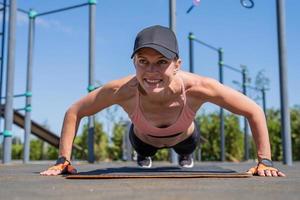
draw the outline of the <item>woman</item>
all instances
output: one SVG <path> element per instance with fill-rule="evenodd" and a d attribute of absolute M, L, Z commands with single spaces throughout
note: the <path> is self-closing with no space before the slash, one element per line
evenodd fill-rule
<path fill-rule="evenodd" d="M 159 148 L 173 148 L 179 156 L 179 166 L 188 168 L 193 167 L 193 159 L 191 155 L 199 142 L 199 133 L 195 125 L 194 118 L 197 111 L 204 103 L 209 102 L 219 105 L 232 112 L 246 117 L 250 125 L 257 148 L 258 164 L 247 172 L 261 176 L 286 176 L 281 172 L 272 166 L 271 153 L 265 117 L 261 108 L 249 98 L 238 92 L 221 84 L 213 79 L 182 71 L 176 36 L 170 29 L 160 26 L 152 26 L 143 30 L 137 35 L 132 56 L 135 68 L 136 74 L 118 80 L 112 81 L 85 96 L 70 107 L 65 115 L 60 142 L 59 157 L 56 164 L 45 171 L 41 172 L 42 175 L 57 175 L 63 173 L 76 173 L 70 162 L 72 143 L 81 118 L 92 115 L 114 104 L 120 105 L 125 110 L 132 121 L 129 137 L 133 147 L 138 154 L 137 164 L 142 167 L 151 167 L 152 163 L 151 158 Z"/>

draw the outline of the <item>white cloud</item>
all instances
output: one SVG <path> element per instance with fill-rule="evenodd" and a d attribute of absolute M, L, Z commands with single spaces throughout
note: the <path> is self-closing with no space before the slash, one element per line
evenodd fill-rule
<path fill-rule="evenodd" d="M 39 27 L 49 30 L 54 30 L 58 32 L 62 32 L 67 34 L 71 34 L 73 31 L 73 29 L 61 23 L 60 21 L 56 20 L 47 20 L 40 18 L 37 17 L 36 20 L 36 28 L 40 28 Z M 28 24 L 28 15 L 27 15 L 24 13 L 17 12 L 17 26 L 27 26 Z M 6 22 L 8 22 L 8 14 L 6 17 Z M 2 15 L 0 15 L 0 20 L 2 20 Z"/>

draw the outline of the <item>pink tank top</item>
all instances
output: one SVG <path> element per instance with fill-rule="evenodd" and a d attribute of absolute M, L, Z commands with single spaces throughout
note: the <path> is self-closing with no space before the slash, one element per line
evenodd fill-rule
<path fill-rule="evenodd" d="M 196 113 L 192 110 L 189 107 L 186 102 L 186 97 L 184 84 L 182 79 L 181 78 L 182 88 L 182 92 L 181 96 L 184 103 L 183 106 L 182 110 L 180 115 L 175 123 L 167 127 L 163 128 L 159 128 L 152 125 L 148 123 L 148 122 L 145 118 L 140 108 L 140 94 L 138 90 L 137 91 L 137 97 L 136 106 L 134 110 L 129 116 L 132 122 L 138 131 L 139 133 L 144 134 L 151 136 L 160 138 L 176 136 L 187 130 L 193 121 Z"/>

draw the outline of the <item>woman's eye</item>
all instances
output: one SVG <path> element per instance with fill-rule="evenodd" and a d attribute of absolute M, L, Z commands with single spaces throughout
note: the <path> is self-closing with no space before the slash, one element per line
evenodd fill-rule
<path fill-rule="evenodd" d="M 165 60 L 159 60 L 158 63 L 159 64 L 161 65 L 169 63 Z"/>
<path fill-rule="evenodd" d="M 142 59 L 140 59 L 139 62 L 141 64 L 146 64 L 148 62 L 146 60 Z"/>

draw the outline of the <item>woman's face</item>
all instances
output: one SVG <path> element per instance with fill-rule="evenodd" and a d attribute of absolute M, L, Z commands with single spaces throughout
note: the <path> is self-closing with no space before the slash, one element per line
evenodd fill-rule
<path fill-rule="evenodd" d="M 148 93 L 158 93 L 160 92 L 169 86 L 177 72 L 180 67 L 181 61 L 180 59 L 175 60 L 170 60 L 168 59 L 158 52 L 151 48 L 143 48 L 137 52 L 134 57 L 134 63 L 136 70 L 136 76 L 142 88 Z"/>

